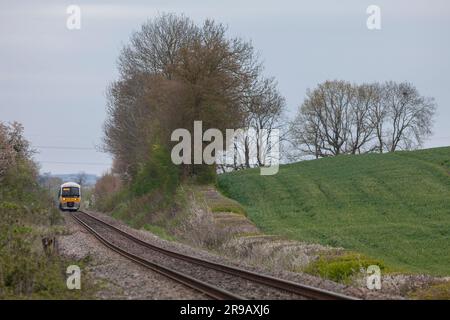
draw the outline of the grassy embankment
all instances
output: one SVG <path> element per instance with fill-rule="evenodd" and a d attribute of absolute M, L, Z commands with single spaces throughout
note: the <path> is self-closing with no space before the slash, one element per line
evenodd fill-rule
<path fill-rule="evenodd" d="M 438 275 L 450 275 L 450 257 L 449 253 L 450 241 L 450 147 L 409 152 L 400 152 L 385 154 L 372 154 L 352 156 L 343 156 L 302 162 L 281 166 L 278 174 L 273 176 L 259 176 L 259 169 L 254 169 L 221 175 L 218 179 L 218 184 L 223 193 L 242 204 L 251 220 L 266 233 L 281 235 L 291 239 L 342 247 L 382 260 L 393 269 L 411 272 L 422 272 Z"/>

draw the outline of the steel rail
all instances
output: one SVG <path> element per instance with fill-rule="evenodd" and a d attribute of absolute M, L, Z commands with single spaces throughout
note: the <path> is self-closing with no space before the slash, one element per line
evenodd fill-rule
<path fill-rule="evenodd" d="M 166 255 L 175 258 L 205 267 L 226 273 L 275 288 L 299 295 L 310 299 L 321 300 L 358 300 L 357 298 L 342 294 L 318 288 L 271 276 L 262 274 L 236 267 L 213 262 L 199 258 L 183 254 L 154 245 L 140 239 L 88 213 L 82 211 L 78 211 L 83 214 L 108 227 L 119 233 L 125 237 L 139 244 Z"/>
<path fill-rule="evenodd" d="M 71 216 L 81 225 L 98 239 L 102 243 L 107 247 L 117 253 L 136 263 L 163 275 L 175 281 L 183 284 L 191 288 L 201 292 L 214 299 L 221 300 L 245 300 L 245 298 L 218 287 L 212 285 L 203 281 L 199 280 L 166 267 L 147 260 L 123 249 L 109 241 L 85 222 L 74 214 Z"/>

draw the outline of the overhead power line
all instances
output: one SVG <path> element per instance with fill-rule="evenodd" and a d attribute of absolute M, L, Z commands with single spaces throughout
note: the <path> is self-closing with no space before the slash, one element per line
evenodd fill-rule
<path fill-rule="evenodd" d="M 101 152 L 95 148 L 91 147 L 79 147 L 61 146 L 34 146 L 35 148 L 42 149 L 49 149 L 74 150 L 93 150 L 99 152 Z"/>
<path fill-rule="evenodd" d="M 103 166 L 111 166 L 111 163 L 104 163 L 86 162 L 72 162 L 54 161 L 39 161 L 40 163 L 55 164 L 75 165 L 84 165 Z"/>

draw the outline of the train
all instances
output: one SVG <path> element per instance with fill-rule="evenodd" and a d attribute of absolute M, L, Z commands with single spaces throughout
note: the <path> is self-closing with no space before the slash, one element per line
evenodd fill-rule
<path fill-rule="evenodd" d="M 58 195 L 59 203 L 59 209 L 62 211 L 77 211 L 80 209 L 81 199 L 81 186 L 74 182 L 66 182 L 60 186 Z"/>

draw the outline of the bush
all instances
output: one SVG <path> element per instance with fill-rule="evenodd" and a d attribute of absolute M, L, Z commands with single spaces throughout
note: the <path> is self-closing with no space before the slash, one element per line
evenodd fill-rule
<path fill-rule="evenodd" d="M 93 193 L 94 199 L 93 204 L 95 207 L 97 209 L 104 212 L 109 212 L 113 210 L 116 206 L 118 204 L 125 199 L 127 199 L 128 195 L 120 179 L 117 175 L 110 173 L 105 173 L 96 183 Z"/>
<path fill-rule="evenodd" d="M 87 297 L 87 290 L 75 292 L 66 289 L 65 267 L 73 262 L 66 261 L 53 254 L 45 253 L 41 245 L 41 237 L 56 235 L 53 226 L 62 218 L 55 206 L 51 196 L 46 189 L 41 188 L 38 184 L 38 172 L 36 164 L 32 160 L 28 142 L 22 136 L 23 127 L 16 123 L 8 127 L 0 123 L 0 200 L 0 299 L 53 298 L 63 299 L 68 298 Z"/>
<path fill-rule="evenodd" d="M 369 258 L 359 253 L 347 252 L 343 254 L 335 254 L 325 253 L 319 256 L 319 258 L 308 265 L 304 271 L 311 274 L 320 276 L 337 282 L 348 283 L 352 277 L 371 265 L 378 265 L 382 271 L 386 268 L 382 261 Z"/>
<path fill-rule="evenodd" d="M 65 267 L 73 262 L 66 261 L 53 254 L 47 255 L 41 247 L 41 236 L 54 236 L 53 225 L 59 221 L 60 216 L 49 195 L 35 183 L 22 190 L 22 183 L 26 181 L 34 182 L 32 178 L 26 174 L 31 171 L 24 170 L 16 176 L 17 184 L 12 175 L 2 182 L 1 194 L 2 200 L 0 204 L 0 241 L 0 299 L 17 299 L 40 298 L 49 299 L 80 298 L 86 296 L 87 291 L 77 292 L 70 291 L 66 289 Z"/>
<path fill-rule="evenodd" d="M 80 265 L 79 262 L 68 261 L 55 256 L 50 256 L 32 249 L 32 242 L 40 237 L 33 229 L 29 228 L 18 233 L 14 233 L 9 239 L 8 245 L 0 249 L 0 299 L 73 299 L 91 297 L 94 291 L 89 282 L 85 281 L 82 290 L 68 290 L 66 286 L 65 270 L 68 265 L 75 264 Z"/>
<path fill-rule="evenodd" d="M 154 234 L 166 240 L 173 241 L 175 240 L 175 237 L 174 237 L 167 232 L 167 230 L 160 226 L 156 225 L 145 224 L 143 227 L 145 230 L 149 231 Z"/>
<path fill-rule="evenodd" d="M 16 164 L 17 160 L 28 160 L 28 162 L 31 162 L 31 156 L 33 152 L 30 148 L 29 143 L 23 136 L 23 132 L 24 128 L 20 123 L 15 122 L 11 124 L 6 125 L 0 122 L 0 181 L 1 183 L 4 177 Z"/>
<path fill-rule="evenodd" d="M 135 196 L 142 196 L 151 192 L 157 189 L 168 195 L 173 194 L 174 193 L 179 181 L 179 170 L 172 162 L 169 152 L 163 147 L 157 144 L 153 145 L 153 151 L 151 156 L 147 163 L 144 164 L 140 169 L 132 184 L 131 189 Z"/>
<path fill-rule="evenodd" d="M 203 185 L 208 184 L 216 184 L 217 180 L 217 178 L 216 167 L 212 165 L 202 165 L 197 167 L 196 170 L 195 181 L 199 184 Z"/>

